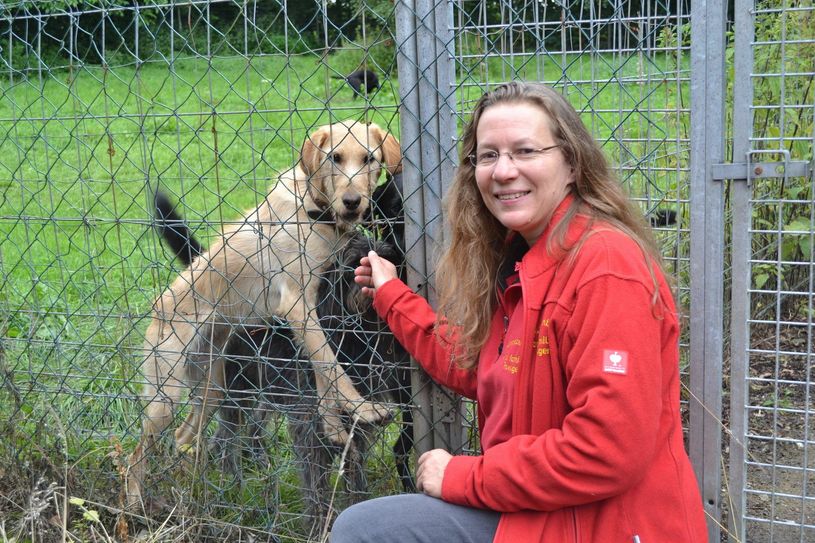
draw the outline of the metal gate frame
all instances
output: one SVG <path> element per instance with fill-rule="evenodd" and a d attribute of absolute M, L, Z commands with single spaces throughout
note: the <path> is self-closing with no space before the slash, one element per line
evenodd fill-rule
<path fill-rule="evenodd" d="M 751 259 L 752 182 L 759 179 L 799 177 L 812 178 L 812 162 L 796 160 L 785 149 L 761 150 L 753 148 L 753 97 L 756 6 L 754 0 L 734 0 L 734 65 L 732 107 L 732 157 L 725 157 L 726 139 L 727 68 L 725 64 L 727 21 L 727 1 L 696 2 L 692 3 L 691 90 L 692 109 L 691 172 L 691 386 L 690 453 L 696 469 L 708 519 L 710 541 L 720 541 L 724 527 L 730 541 L 747 542 L 746 516 L 748 435 L 749 376 Z M 723 423 L 723 372 L 726 340 L 730 365 L 729 430 Z M 725 322 L 725 269 L 730 271 L 730 320 Z M 725 224 L 725 184 L 728 180 L 732 223 Z M 731 229 L 730 261 L 724 259 L 724 234 L 728 225 Z M 726 496 L 722 486 L 722 468 L 726 455 L 729 464 Z M 762 154 L 783 154 L 784 162 L 761 162 Z M 723 449 L 722 430 L 729 434 L 729 452 Z M 804 523 L 802 519 L 800 538 L 804 541 Z M 727 512 L 721 502 L 727 497 Z M 727 526 L 722 521 L 726 513 Z M 726 324 L 730 333 L 725 336 Z"/>

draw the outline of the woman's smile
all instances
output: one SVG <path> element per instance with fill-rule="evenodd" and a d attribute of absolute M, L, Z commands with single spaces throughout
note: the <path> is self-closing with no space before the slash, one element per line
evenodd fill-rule
<path fill-rule="evenodd" d="M 531 193 L 528 191 L 517 191 L 519 192 L 502 193 L 496 194 L 497 198 L 503 202 L 515 201 Z"/>

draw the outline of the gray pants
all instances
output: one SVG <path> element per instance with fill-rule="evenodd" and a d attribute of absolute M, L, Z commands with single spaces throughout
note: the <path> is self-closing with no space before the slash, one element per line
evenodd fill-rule
<path fill-rule="evenodd" d="M 368 500 L 349 507 L 339 515 L 333 526 L 330 539 L 330 543 L 426 543 L 442 541 L 446 543 L 492 543 L 501 513 L 455 505 L 421 494 L 403 494 Z"/>

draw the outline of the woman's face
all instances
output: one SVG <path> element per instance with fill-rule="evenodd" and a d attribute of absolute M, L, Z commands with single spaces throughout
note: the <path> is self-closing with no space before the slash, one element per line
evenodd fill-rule
<path fill-rule="evenodd" d="M 556 147 L 541 151 L 556 144 L 549 127 L 549 119 L 542 109 L 528 102 L 492 105 L 483 111 L 476 129 L 476 156 L 497 159 L 476 165 L 475 170 L 476 181 L 483 200 L 491 213 L 507 228 L 520 234 L 531 247 L 544 231 L 555 209 L 568 193 L 568 185 L 573 182 L 573 174 L 560 148 Z"/>

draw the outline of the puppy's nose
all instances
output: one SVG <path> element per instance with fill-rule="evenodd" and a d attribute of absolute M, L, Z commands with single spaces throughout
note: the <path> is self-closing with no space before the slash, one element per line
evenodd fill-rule
<path fill-rule="evenodd" d="M 353 211 L 357 209 L 361 202 L 361 196 L 357 194 L 346 194 L 342 197 L 342 201 L 344 205 L 349 211 Z"/>

